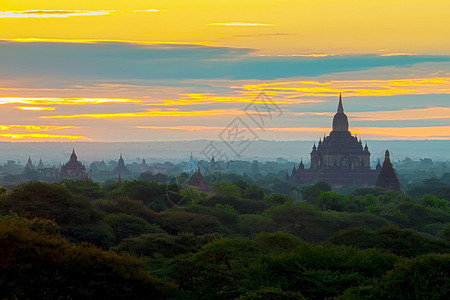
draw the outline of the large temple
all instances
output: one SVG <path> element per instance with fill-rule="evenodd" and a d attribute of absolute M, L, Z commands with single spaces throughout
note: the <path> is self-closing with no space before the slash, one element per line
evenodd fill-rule
<path fill-rule="evenodd" d="M 73 151 L 68 162 L 61 167 L 60 176 L 61 179 L 87 179 L 87 175 L 85 166 L 80 162 L 78 161 L 77 156 L 74 149 L 73 150 Z"/>
<path fill-rule="evenodd" d="M 367 144 L 364 147 L 361 140 L 351 134 L 347 116 L 344 112 L 341 95 L 340 94 L 337 112 L 333 119 L 332 126 L 332 130 L 329 135 L 319 140 L 318 145 L 314 144 L 311 154 L 311 166 L 307 170 L 301 160 L 299 167 L 294 167 L 291 176 L 287 175 L 287 180 L 294 183 L 303 184 L 313 184 L 319 181 L 325 181 L 334 187 L 338 187 L 346 185 L 356 185 L 371 186 L 375 185 L 381 165 L 379 163 L 375 170 L 371 169 L 370 164 L 370 153 Z"/>

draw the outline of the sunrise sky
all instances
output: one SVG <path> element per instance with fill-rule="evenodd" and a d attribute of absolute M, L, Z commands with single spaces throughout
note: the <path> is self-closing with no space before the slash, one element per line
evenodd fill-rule
<path fill-rule="evenodd" d="M 42 0 L 0 0 L 0 141 L 130 141 L 219 139 L 224 129 L 239 120 L 264 140 L 316 140 L 330 131 L 332 118 L 341 91 L 351 131 L 364 139 L 450 139 L 450 1 L 414 1 L 410 0 L 372 1 L 229 0 L 225 1 L 181 0 L 148 1 L 142 0 L 115 1 L 109 0 L 46 1 Z"/>

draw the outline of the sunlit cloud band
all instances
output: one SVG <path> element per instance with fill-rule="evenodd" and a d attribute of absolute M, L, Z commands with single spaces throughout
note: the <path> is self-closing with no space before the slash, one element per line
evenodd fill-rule
<path fill-rule="evenodd" d="M 108 15 L 114 13 L 114 10 L 99 10 L 95 11 L 91 10 L 26 10 L 24 11 L 6 11 L 0 12 L 0 18 L 63 18 L 79 16 L 97 16 Z"/>

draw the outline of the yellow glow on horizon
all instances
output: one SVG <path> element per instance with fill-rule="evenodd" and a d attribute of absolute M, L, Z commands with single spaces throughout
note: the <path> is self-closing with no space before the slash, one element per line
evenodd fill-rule
<path fill-rule="evenodd" d="M 366 139 L 383 139 L 387 138 L 402 139 L 433 139 L 450 140 L 450 126 L 425 126 L 421 127 L 357 127 L 351 128 L 352 134 L 362 135 Z M 206 131 L 221 131 L 226 127 L 212 126 L 139 126 L 136 128 L 158 130 L 183 131 L 197 131 L 201 130 Z M 268 127 L 263 130 L 270 132 L 306 133 L 330 133 L 330 127 Z M 251 129 L 256 131 L 259 129 L 255 127 Z"/>
<path fill-rule="evenodd" d="M 40 107 L 32 106 L 34 107 L 26 106 L 21 106 L 16 108 L 19 108 L 17 109 L 24 110 L 38 111 L 47 110 L 55 110 L 55 108 L 53 107 Z"/>

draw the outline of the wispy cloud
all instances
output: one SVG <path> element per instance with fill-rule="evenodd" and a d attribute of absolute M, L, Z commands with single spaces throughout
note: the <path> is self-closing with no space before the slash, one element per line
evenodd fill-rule
<path fill-rule="evenodd" d="M 20 106 L 16 108 L 19 108 L 17 109 L 24 110 L 34 111 L 51 110 L 55 110 L 55 108 L 53 107 L 46 107 L 30 106 Z"/>
<path fill-rule="evenodd" d="M 239 115 L 245 114 L 242 110 L 233 109 L 227 110 L 223 109 L 219 109 L 215 110 L 209 110 L 187 111 L 174 110 L 162 111 L 154 110 L 143 112 L 112 113 L 100 114 L 88 114 L 66 115 L 44 116 L 40 118 L 47 119 L 101 119 L 124 118 L 149 117 L 184 117 L 203 116 L 201 117 L 210 116 Z"/>
<path fill-rule="evenodd" d="M 429 108 L 407 109 L 388 111 L 382 111 L 360 112 L 353 113 L 349 114 L 352 120 L 357 121 L 386 121 L 409 120 L 420 120 L 443 119 L 450 119 L 450 107 L 427 107 Z"/>
<path fill-rule="evenodd" d="M 264 57 L 257 54 L 254 49 L 245 48 L 215 47 L 200 45 L 184 45 L 180 43 L 142 44 L 125 43 L 109 41 L 83 40 L 85 43 L 81 46 L 66 42 L 41 42 L 25 43 L 9 41 L 0 41 L 3 56 L 8 58 L 1 61 L 2 72 L 0 78 L 10 78 L 11 72 L 18 76 L 26 77 L 38 73 L 40 77 L 64 75 L 68 79 L 74 78 L 88 80 L 102 78 L 136 80 L 158 80 L 171 79 L 175 80 L 218 79 L 241 80 L 277 80 L 284 78 L 318 76 L 333 73 L 359 71 L 383 67 L 409 67 L 416 64 L 431 63 L 450 63 L 450 56 L 423 56 L 417 55 L 405 56 L 347 55 L 324 56 L 320 53 L 302 54 L 308 56 L 274 56 Z"/>
<path fill-rule="evenodd" d="M 132 99 L 125 99 L 103 98 L 58 98 L 36 97 L 0 97 L 0 105 L 5 104 L 21 104 L 44 105 L 56 105 L 54 104 L 63 105 L 80 105 L 93 104 L 116 103 L 139 103 L 143 101 Z M 33 109 L 32 107 L 27 109 Z"/>
<path fill-rule="evenodd" d="M 43 125 L 45 126 L 39 125 L 0 125 L 0 130 L 6 131 L 17 128 L 23 129 L 27 131 L 47 131 L 56 130 L 71 129 L 78 128 L 74 126 L 49 126 Z"/>
<path fill-rule="evenodd" d="M 167 12 L 168 10 L 152 9 L 149 9 L 145 10 L 134 10 L 135 13 L 151 13 L 149 14 L 154 13 L 163 12 Z"/>
<path fill-rule="evenodd" d="M 321 97 L 338 95 L 341 91 L 346 97 L 357 96 L 361 97 L 374 96 L 416 95 L 433 94 L 450 94 L 450 78 L 446 77 L 440 78 L 418 78 L 396 79 L 381 80 L 376 79 L 370 80 L 340 80 L 318 81 L 297 81 L 275 82 L 251 85 L 245 85 L 241 88 L 251 91 L 260 91 L 271 92 L 277 95 L 283 95 L 286 97 L 295 97 L 314 96 Z"/>
<path fill-rule="evenodd" d="M 216 131 L 220 131 L 224 129 L 224 127 L 216 126 L 190 126 L 186 125 L 188 126 L 137 126 L 136 128 L 142 129 L 163 130 L 171 130 L 192 131 L 204 131 L 208 130 L 209 131 L 213 130 Z"/>
<path fill-rule="evenodd" d="M 268 26 L 276 26 L 275 24 L 261 23 L 243 22 L 221 22 L 217 23 L 211 23 L 207 25 L 212 26 L 230 26 L 245 27 L 249 27 Z"/>
<path fill-rule="evenodd" d="M 78 140 L 82 139 L 85 140 L 89 140 L 89 138 L 82 136 L 61 135 L 43 134 L 0 134 L 0 137 L 8 138 L 13 140 L 18 139 L 37 139 L 44 140 L 48 139 L 69 140 Z"/>
<path fill-rule="evenodd" d="M 115 12 L 114 10 L 54 10 L 26 10 L 24 11 L 6 11 L 0 12 L 0 18 L 62 18 L 82 16 L 96 16 L 109 15 Z"/>

